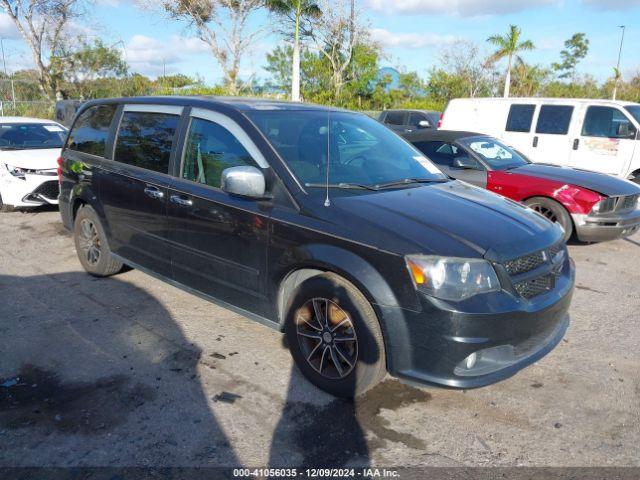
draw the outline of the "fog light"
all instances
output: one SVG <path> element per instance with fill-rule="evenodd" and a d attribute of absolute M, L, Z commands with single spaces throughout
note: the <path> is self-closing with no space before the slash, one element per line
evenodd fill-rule
<path fill-rule="evenodd" d="M 466 368 L 468 369 L 472 369 L 475 365 L 477 360 L 477 356 L 476 353 L 473 353 L 467 357 L 465 363 Z"/>

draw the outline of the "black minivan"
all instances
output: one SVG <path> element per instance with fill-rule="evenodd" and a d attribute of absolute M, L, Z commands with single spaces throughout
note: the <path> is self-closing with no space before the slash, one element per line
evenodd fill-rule
<path fill-rule="evenodd" d="M 296 365 L 317 386 L 337 396 L 356 396 L 378 383 L 387 372 L 406 381 L 460 388 L 480 387 L 508 377 L 545 355 L 561 340 L 569 324 L 568 310 L 574 286 L 574 267 L 563 242 L 561 229 L 531 210 L 505 198 L 447 177 L 416 149 L 375 120 L 358 113 L 304 104 L 237 98 L 189 97 L 149 97 L 92 101 L 82 106 L 76 117 L 60 160 L 60 209 L 64 225 L 73 232 L 80 262 L 89 274 L 107 277 L 129 265 L 284 332 Z"/>

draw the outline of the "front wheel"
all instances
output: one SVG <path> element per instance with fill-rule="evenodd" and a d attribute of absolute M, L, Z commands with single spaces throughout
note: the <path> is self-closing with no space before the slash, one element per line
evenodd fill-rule
<path fill-rule="evenodd" d="M 106 277 L 120 272 L 123 268 L 123 264 L 112 257 L 105 233 L 97 214 L 92 207 L 85 205 L 78 210 L 74 223 L 74 238 L 77 255 L 83 267 L 89 274 L 99 277 Z"/>
<path fill-rule="evenodd" d="M 350 398 L 363 393 L 380 382 L 386 373 L 383 337 L 376 314 L 364 295 L 352 284 L 336 274 L 328 273 L 308 279 L 299 285 L 289 306 L 285 322 L 287 340 L 296 365 L 309 381 L 321 389 L 335 396 Z"/>
<path fill-rule="evenodd" d="M 560 224 L 564 231 L 564 242 L 568 241 L 571 237 L 573 232 L 573 223 L 570 215 L 566 209 L 559 203 L 549 198 L 543 197 L 533 197 L 524 202 L 528 207 L 539 213 L 552 222 Z"/>

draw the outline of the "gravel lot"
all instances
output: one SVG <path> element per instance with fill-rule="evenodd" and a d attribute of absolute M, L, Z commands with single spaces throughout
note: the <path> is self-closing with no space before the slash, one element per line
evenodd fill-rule
<path fill-rule="evenodd" d="M 564 341 L 550 355 L 505 382 L 479 390 L 465 391 L 414 388 L 389 379 L 353 404 L 330 397 L 308 384 L 293 366 L 281 334 L 133 270 L 108 279 L 95 279 L 82 272 L 69 234 L 62 228 L 57 210 L 28 213 L 0 214 L 0 388 L 0 466 L 243 466 L 255 467 L 292 465 L 461 466 L 640 466 L 640 326 L 640 235 L 625 240 L 593 245 L 571 245 L 570 251 L 577 264 L 577 287 L 572 308 L 572 324 Z"/>

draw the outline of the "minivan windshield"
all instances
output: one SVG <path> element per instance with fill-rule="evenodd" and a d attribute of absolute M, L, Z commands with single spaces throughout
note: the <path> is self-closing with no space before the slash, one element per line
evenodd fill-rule
<path fill-rule="evenodd" d="M 626 106 L 625 108 L 634 118 L 639 124 L 640 122 L 640 105 L 632 105 L 630 106 Z"/>
<path fill-rule="evenodd" d="M 0 150 L 46 149 L 61 148 L 67 135 L 67 130 L 57 124 L 27 123 L 6 123 L 0 125 Z"/>
<path fill-rule="evenodd" d="M 492 137 L 482 136 L 475 136 L 459 139 L 458 143 L 475 153 L 494 170 L 505 170 L 521 166 L 529 163 L 523 156 L 513 149 Z"/>
<path fill-rule="evenodd" d="M 328 183 L 331 187 L 373 189 L 397 187 L 415 183 L 447 181 L 448 177 L 435 167 L 423 154 L 378 122 L 364 115 L 355 113 L 315 110 L 255 110 L 247 112 L 248 116 L 263 133 L 299 180 L 307 187 L 320 187 Z"/>

